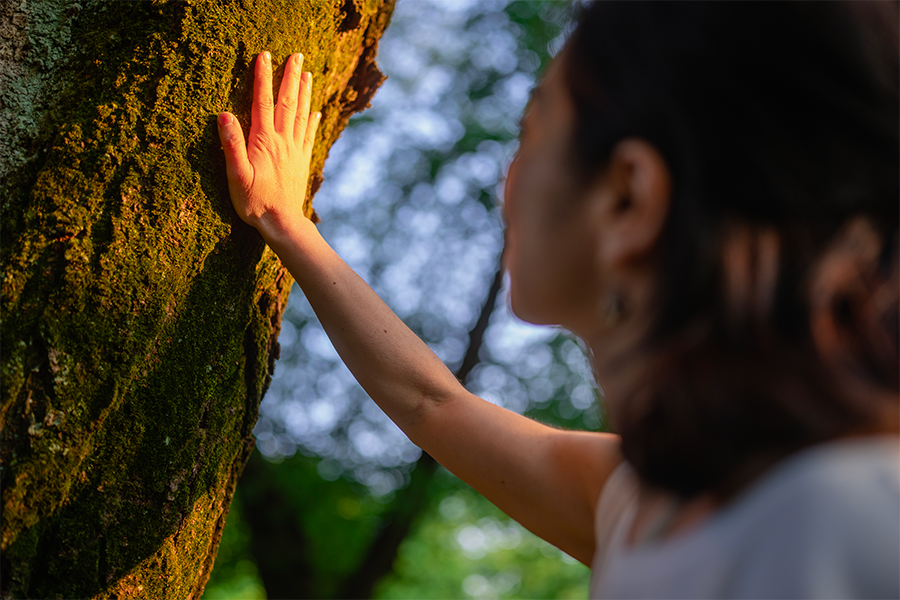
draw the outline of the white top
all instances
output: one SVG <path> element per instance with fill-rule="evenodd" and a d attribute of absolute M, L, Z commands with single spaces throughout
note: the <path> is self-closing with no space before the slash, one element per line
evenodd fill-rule
<path fill-rule="evenodd" d="M 626 540 L 636 512 L 639 484 L 636 474 L 626 463 L 616 469 L 605 486 L 598 503 L 596 523 L 597 547 L 593 561 L 591 598 L 900 598 L 900 439 L 891 435 L 836 441 L 806 449 L 782 461 L 733 501 L 687 531 L 659 541 L 644 542 L 630 548 Z"/>

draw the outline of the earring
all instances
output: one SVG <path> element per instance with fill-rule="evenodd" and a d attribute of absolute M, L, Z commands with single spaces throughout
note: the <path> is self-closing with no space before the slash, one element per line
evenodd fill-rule
<path fill-rule="evenodd" d="M 621 295 L 617 293 L 609 293 L 605 295 L 603 302 L 603 313 L 605 317 L 605 325 L 610 328 L 618 324 L 622 317 L 624 309 L 624 303 Z"/>

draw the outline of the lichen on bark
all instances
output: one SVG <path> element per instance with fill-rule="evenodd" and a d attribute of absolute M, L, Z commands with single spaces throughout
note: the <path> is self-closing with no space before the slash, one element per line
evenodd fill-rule
<path fill-rule="evenodd" d="M 0 81 L 0 132 L 10 133 L 0 155 L 0 255 L 4 268 L 0 289 L 0 391 L 0 477 L 2 485 L 2 597 L 199 597 L 209 573 L 234 486 L 252 446 L 251 430 L 278 352 L 277 335 L 292 279 L 255 232 L 236 219 L 229 202 L 214 115 L 230 109 L 248 128 L 252 62 L 258 52 L 269 49 L 277 66 L 292 52 L 302 52 L 314 79 L 313 109 L 324 112 L 312 163 L 311 193 L 319 187 L 325 156 L 352 113 L 364 108 L 383 78 L 374 63 L 377 42 L 389 19 L 393 0 L 276 1 L 248 0 L 244 2 L 15 2 L 5 5 L 0 57 L 6 74 Z"/>

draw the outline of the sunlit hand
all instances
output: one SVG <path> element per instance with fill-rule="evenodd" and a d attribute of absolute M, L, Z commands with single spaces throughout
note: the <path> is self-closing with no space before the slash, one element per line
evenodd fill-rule
<path fill-rule="evenodd" d="M 218 129 L 225 156 L 230 195 L 234 206 L 241 219 L 259 230 L 264 236 L 274 228 L 287 226 L 292 222 L 303 219 L 303 205 L 306 193 L 311 153 L 321 113 L 309 114 L 312 76 L 310 72 L 301 72 L 303 58 L 301 54 L 291 55 L 285 67 L 277 104 L 273 100 L 271 55 L 263 51 L 256 61 L 249 144 L 245 143 L 240 123 L 229 112 L 218 115 Z"/>

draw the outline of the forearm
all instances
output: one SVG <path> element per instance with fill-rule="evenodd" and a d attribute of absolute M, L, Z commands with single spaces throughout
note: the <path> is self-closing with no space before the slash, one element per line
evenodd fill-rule
<path fill-rule="evenodd" d="M 328 245 L 311 222 L 304 219 L 290 224 L 268 224 L 260 229 L 270 247 L 276 252 L 302 289 L 342 359 L 366 391 L 392 419 L 411 437 L 415 438 L 415 428 L 430 408 L 464 389 L 440 360 L 387 306 L 375 293 Z"/>

